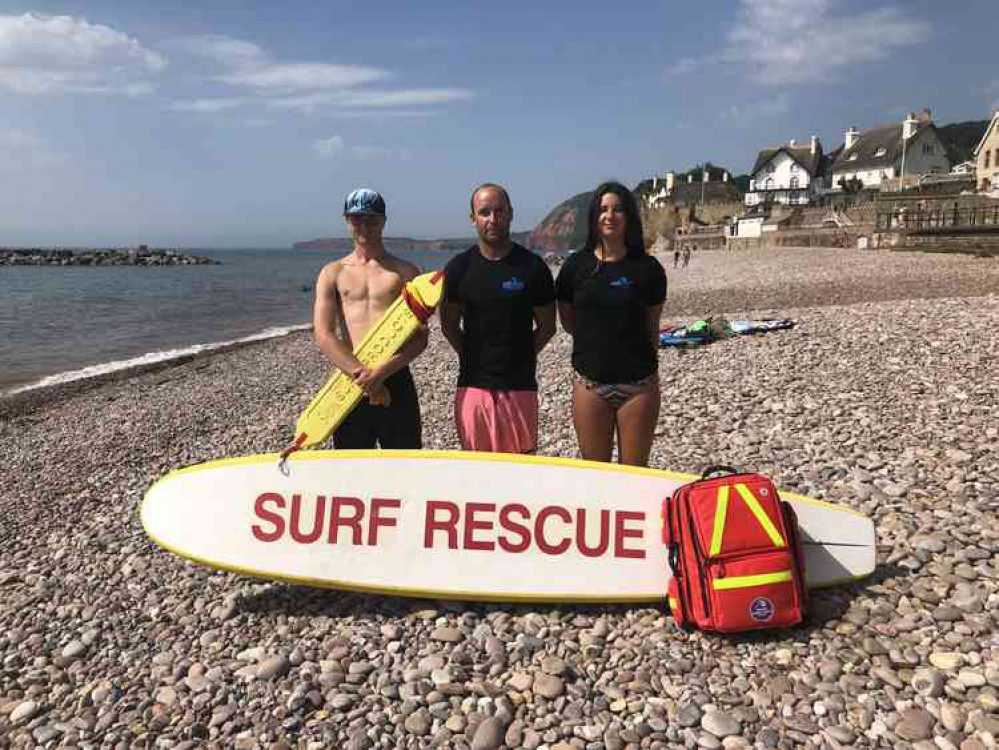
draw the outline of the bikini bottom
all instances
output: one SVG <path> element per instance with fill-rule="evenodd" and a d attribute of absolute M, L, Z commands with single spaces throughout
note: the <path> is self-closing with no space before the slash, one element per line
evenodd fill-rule
<path fill-rule="evenodd" d="M 633 398 L 649 391 L 650 385 L 658 380 L 658 373 L 655 372 L 644 378 L 631 382 L 610 384 L 595 382 L 576 372 L 575 377 L 576 382 L 580 383 L 589 391 L 599 396 L 613 409 L 617 410 Z"/>

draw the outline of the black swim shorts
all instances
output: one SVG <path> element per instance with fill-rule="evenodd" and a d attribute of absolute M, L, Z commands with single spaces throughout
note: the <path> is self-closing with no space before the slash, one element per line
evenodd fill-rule
<path fill-rule="evenodd" d="M 333 436 L 334 447 L 338 449 L 368 449 L 379 447 L 386 449 L 422 449 L 422 434 L 421 419 L 416 389 L 411 373 L 408 367 L 392 375 L 384 383 L 391 396 L 391 403 L 387 406 L 373 406 L 365 397 L 338 427 Z"/>

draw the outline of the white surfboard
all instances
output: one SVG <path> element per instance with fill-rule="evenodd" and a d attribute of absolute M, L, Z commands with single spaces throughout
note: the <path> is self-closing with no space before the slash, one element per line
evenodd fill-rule
<path fill-rule="evenodd" d="M 306 585 L 420 597 L 512 601 L 655 601 L 664 599 L 669 572 L 662 535 L 661 502 L 692 475 L 569 459 L 463 452 L 407 451 L 317 451 L 292 454 L 283 472 L 278 469 L 276 453 L 221 460 L 174 471 L 150 487 L 140 511 L 146 533 L 160 546 L 197 563 L 223 570 Z M 846 507 L 782 492 L 797 512 L 804 540 L 808 586 L 812 588 L 852 582 L 875 571 L 875 531 L 871 519 Z"/>

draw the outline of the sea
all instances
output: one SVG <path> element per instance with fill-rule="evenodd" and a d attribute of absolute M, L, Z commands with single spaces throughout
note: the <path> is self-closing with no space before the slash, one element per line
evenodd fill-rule
<path fill-rule="evenodd" d="M 220 265 L 139 267 L 90 267 L 0 266 L 0 395 L 52 385 L 216 349 L 234 343 L 278 337 L 311 326 L 315 279 L 323 264 L 346 254 L 286 249 L 185 249 L 188 253 L 213 257 Z M 397 253 L 426 271 L 442 268 L 456 251 L 412 250 Z"/>

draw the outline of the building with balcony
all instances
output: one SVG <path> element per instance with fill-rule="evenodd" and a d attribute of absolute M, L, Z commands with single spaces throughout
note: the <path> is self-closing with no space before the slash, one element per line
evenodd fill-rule
<path fill-rule="evenodd" d="M 823 171 L 824 162 L 821 142 L 813 135 L 809 143 L 800 144 L 792 139 L 788 144 L 760 151 L 750 176 L 749 190 L 744 198 L 747 207 L 772 204 L 795 205 L 808 205 L 825 186 Z"/>

